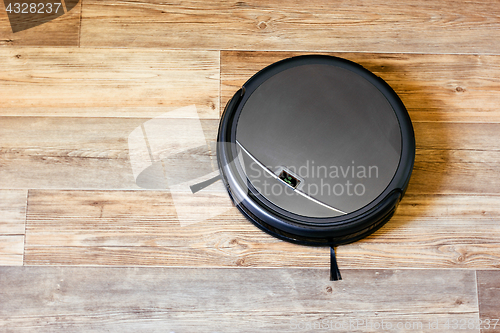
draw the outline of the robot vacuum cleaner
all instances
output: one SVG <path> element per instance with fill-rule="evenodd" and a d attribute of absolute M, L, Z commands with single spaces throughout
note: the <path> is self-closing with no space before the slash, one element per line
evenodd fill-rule
<path fill-rule="evenodd" d="M 412 172 L 415 155 L 414 133 L 410 118 L 401 100 L 386 82 L 356 63 L 333 56 L 308 55 L 282 60 L 263 69 L 249 79 L 227 104 L 221 119 L 218 135 L 217 157 L 222 180 L 236 206 L 244 216 L 262 230 L 283 240 L 305 245 L 330 246 L 332 259 L 331 280 L 341 279 L 335 259 L 334 247 L 356 241 L 374 232 L 390 219 L 405 192 Z"/>

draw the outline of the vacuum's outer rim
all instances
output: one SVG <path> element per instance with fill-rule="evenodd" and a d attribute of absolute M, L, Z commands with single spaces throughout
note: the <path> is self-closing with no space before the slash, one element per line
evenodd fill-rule
<path fill-rule="evenodd" d="M 251 77 L 227 104 L 221 119 L 218 134 L 217 159 L 223 181 L 233 201 L 241 212 L 251 221 L 265 231 L 281 239 L 311 245 L 340 244 L 348 243 L 364 237 L 374 231 L 386 222 L 406 191 L 414 164 L 415 152 L 415 142 L 414 133 L 410 118 L 402 102 L 392 88 L 383 80 L 356 63 L 338 57 L 318 55 L 305 55 L 286 59 L 268 66 Z M 254 90 L 269 78 L 280 72 L 293 67 L 308 64 L 325 64 L 337 66 L 347 69 L 361 76 L 378 88 L 387 99 L 396 114 L 401 130 L 401 157 L 395 174 L 388 186 L 377 198 L 364 207 L 348 214 L 336 217 L 326 218 L 314 218 L 298 215 L 285 211 L 262 196 L 243 175 L 242 169 L 238 166 L 236 146 L 236 125 L 240 114 L 246 101 Z"/>

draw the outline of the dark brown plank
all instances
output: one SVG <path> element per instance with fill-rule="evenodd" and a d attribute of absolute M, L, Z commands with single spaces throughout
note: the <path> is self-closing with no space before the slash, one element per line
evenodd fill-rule
<path fill-rule="evenodd" d="M 499 301 L 500 297 L 500 271 L 484 270 L 479 270 L 477 273 L 477 283 L 480 317 L 482 322 L 481 331 L 483 333 L 496 332 L 500 332 L 500 305 Z"/>
<path fill-rule="evenodd" d="M 399 1 L 394 0 L 382 2 L 373 0 L 344 3 L 339 1 L 312 0 L 307 2 L 288 0 L 279 2 L 270 0 L 225 2 L 192 0 L 175 3 L 156 0 L 142 1 L 84 0 L 81 42 L 83 46 L 106 46 L 192 48 L 244 50 L 292 50 L 313 52 L 342 50 L 347 51 L 381 52 L 452 53 L 498 53 L 500 49 L 498 43 L 500 23 L 498 19 L 500 9 L 494 1 L 485 0 L 457 3 L 450 0 L 435 2 L 423 2 L 415 0 Z"/>
<path fill-rule="evenodd" d="M 429 324 L 437 322 L 439 332 L 453 332 L 444 327 L 446 320 L 476 321 L 478 314 L 474 272 L 465 270 L 344 270 L 344 281 L 329 282 L 327 269 L 237 269 L 109 268 L 43 267 L 1 267 L 0 272 L 0 284 L 7 287 L 1 292 L 4 298 L 0 306 L 0 327 L 5 331 L 28 332 L 105 332 L 110 330 L 124 332 L 245 332 L 277 331 L 281 332 L 316 331 L 319 324 L 336 326 L 344 324 L 346 332 L 374 332 L 377 326 L 391 324 L 394 332 L 406 332 L 410 330 L 397 329 L 398 323 L 409 325 L 415 332 L 429 332 Z M 478 332 L 478 330 L 465 328 L 464 332 Z"/>
<path fill-rule="evenodd" d="M 500 76 L 500 56 L 466 55 L 393 54 L 353 53 L 325 53 L 334 56 L 345 58 L 358 63 L 382 78 L 393 88 L 403 101 L 409 112 L 413 122 L 437 122 L 500 123 L 500 113 L 497 107 L 500 103 L 500 82 L 495 78 Z M 306 54 L 302 52 L 253 52 L 225 51 L 221 54 L 221 111 L 232 95 L 255 73 L 268 65 L 285 58 Z"/>
<path fill-rule="evenodd" d="M 81 4 L 79 3 L 68 12 L 52 20 L 48 21 L 42 19 L 44 23 L 40 25 L 32 27 L 26 30 L 14 32 L 12 28 L 3 2 L 0 5 L 0 46 L 79 46 L 81 11 Z M 65 0 L 69 3 L 78 2 L 75 0 Z M 41 0 L 40 3 L 47 3 L 50 1 Z M 41 16 L 46 14 L 37 14 Z"/>

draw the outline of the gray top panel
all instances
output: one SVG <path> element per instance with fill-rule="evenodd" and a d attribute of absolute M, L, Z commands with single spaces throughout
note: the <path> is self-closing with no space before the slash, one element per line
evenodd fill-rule
<path fill-rule="evenodd" d="M 243 149 L 238 149 L 239 153 L 242 157 L 245 168 L 245 173 L 259 193 L 275 204 L 284 209 L 290 211 L 295 211 L 299 206 L 301 215 L 320 217 L 331 217 L 344 215 L 345 213 L 334 209 L 318 201 L 297 189 L 294 189 L 283 182 L 272 172 L 261 165 Z"/>
<path fill-rule="evenodd" d="M 278 73 L 259 86 L 248 99 L 243 107 L 236 130 L 236 139 L 254 159 L 278 176 L 284 170 L 299 181 L 296 189 L 317 200 L 338 210 L 349 213 L 359 209 L 371 202 L 388 186 L 398 167 L 401 151 L 401 132 L 394 110 L 381 92 L 364 78 L 346 69 L 329 65 L 316 64 L 298 66 Z M 294 199 L 294 205 L 284 205 L 282 201 L 268 195 L 270 201 L 287 210 L 300 215 L 314 217 L 326 217 L 324 207 L 318 208 L 317 215 L 312 209 L 307 196 L 300 196 Z M 259 189 L 257 178 L 249 177 L 250 181 Z M 304 205 L 298 204 L 303 199 Z"/>

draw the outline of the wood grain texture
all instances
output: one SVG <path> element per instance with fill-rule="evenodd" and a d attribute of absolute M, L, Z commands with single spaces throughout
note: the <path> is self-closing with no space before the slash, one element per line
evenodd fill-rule
<path fill-rule="evenodd" d="M 0 265 L 23 265 L 24 238 L 27 200 L 27 190 L 0 190 Z"/>
<path fill-rule="evenodd" d="M 167 191 L 30 191 L 30 199 L 28 215 L 25 263 L 29 265 L 59 264 L 72 265 L 144 265 L 216 267 L 256 266 L 260 267 L 303 266 L 314 266 L 321 262 L 321 267 L 327 267 L 329 258 L 327 249 L 298 246 L 279 241 L 256 228 L 250 223 L 233 207 L 226 211 L 222 210 L 219 216 L 195 223 L 181 224 L 178 218 L 172 197 Z M 205 205 L 200 204 L 192 210 L 203 213 L 207 205 L 228 206 L 230 199 L 225 193 L 218 202 L 207 200 Z"/>
<path fill-rule="evenodd" d="M 5 58 L 1 65 L 3 78 L 0 85 L 4 102 L 0 108 L 2 115 L 1 121 L 5 128 L 2 132 L 0 141 L 2 166 L 0 170 L 1 188 L 128 188 L 137 189 L 129 161 L 127 139 L 131 132 L 150 118 L 155 117 L 188 105 L 195 105 L 199 118 L 218 118 L 219 66 L 219 53 L 203 51 L 143 51 L 139 50 L 22 48 L 0 50 Z M 216 137 L 213 133 L 207 137 Z"/>
<path fill-rule="evenodd" d="M 326 269 L 225 269 L 117 268 L 36 267 L 8 268 L 3 266 L 0 270 L 0 283 L 8 288 L 3 291 L 4 301 L 0 307 L 0 327 L 5 331 L 28 332 L 106 332 L 110 330 L 124 332 L 296 332 L 300 326 L 302 331 L 313 332 L 318 324 L 339 325 L 345 323 L 348 332 L 373 332 L 382 320 L 395 326 L 393 332 L 407 332 L 408 330 L 395 328 L 399 322 L 415 324 L 414 332 L 429 332 L 429 323 L 438 321 L 440 332 L 453 332 L 444 328 L 445 319 L 477 320 L 478 314 L 474 272 L 461 270 L 344 270 L 345 281 L 331 282 L 326 279 L 328 273 Z M 479 332 L 474 329 L 466 329 L 465 332 Z"/>
<path fill-rule="evenodd" d="M 19 266 L 23 265 L 24 235 L 0 235 L 0 266 Z"/>
<path fill-rule="evenodd" d="M 79 46 L 80 25 L 81 15 L 81 5 L 79 4 L 69 12 L 53 20 L 29 29 L 13 33 L 3 1 L 0 5 L 0 46 L 8 46 L 12 47 L 21 46 Z"/>
<path fill-rule="evenodd" d="M 363 240 L 337 248 L 338 259 L 348 267 L 395 267 L 402 268 L 406 267 L 423 268 L 499 268 L 500 248 L 498 243 L 499 231 L 496 207 L 499 207 L 500 196 L 420 195 L 407 194 L 401 203 L 394 217 L 381 229 Z"/>
<path fill-rule="evenodd" d="M 364 1 L 236 1 L 82 0 L 83 4 L 66 15 L 35 28 L 13 34 L 0 3 L 0 195 L 0 265 L 28 267 L 0 267 L 0 332 L 265 332 L 318 331 L 317 325 L 347 323 L 350 329 L 336 328 L 329 331 L 375 332 L 377 322 L 409 323 L 413 328 L 391 330 L 397 332 L 457 332 L 445 326 L 446 320 L 473 321 L 498 318 L 498 270 L 500 266 L 500 180 L 500 109 L 500 6 L 494 0 L 420 2 L 416 0 Z M 381 229 L 361 241 L 337 248 L 338 261 L 344 281 L 328 282 L 329 249 L 300 246 L 280 241 L 257 229 L 235 209 L 220 182 L 194 195 L 175 191 L 175 186 L 185 186 L 214 169 L 214 149 L 218 118 L 228 99 L 250 76 L 271 63 L 290 56 L 323 52 L 356 61 L 388 82 L 407 105 L 417 136 L 417 157 L 410 186 L 394 217 Z M 189 105 L 196 106 L 208 149 L 181 144 L 170 147 L 179 152 L 161 166 L 169 187 L 162 190 L 150 190 L 137 186 L 130 158 L 129 135 L 152 118 Z M 173 174 L 164 172 L 173 166 L 178 168 Z M 428 328 L 438 320 L 438 329 Z"/>
<path fill-rule="evenodd" d="M 27 195 L 27 190 L 0 190 L 0 235 L 24 235 L 26 215 Z"/>
<path fill-rule="evenodd" d="M 306 3 L 294 0 L 276 2 L 268 0 L 223 2 L 196 0 L 166 3 L 159 0 L 142 1 L 84 0 L 81 41 L 82 46 L 109 46 L 191 48 L 249 50 L 344 51 L 436 53 L 498 53 L 500 49 L 498 43 L 500 23 L 498 19 L 500 8 L 491 0 L 457 3 L 450 0 L 435 2 L 423 2 L 415 0 L 399 1 L 394 0 L 382 2 L 373 0 L 352 2 L 313 0 Z"/>
<path fill-rule="evenodd" d="M 496 186 L 498 182 L 497 177 L 500 145 L 495 133 L 500 133 L 500 123 L 448 123 L 426 122 L 413 122 L 415 132 L 416 144 L 416 158 L 409 189 L 410 193 L 447 194 L 497 194 Z"/>
<path fill-rule="evenodd" d="M 20 189 L 37 188 L 81 189 L 139 189 L 135 182 L 129 157 L 128 137 L 134 129 L 150 119 L 105 117 L 0 117 L 1 122 L 6 126 L 0 133 L 0 160 L 2 164 L 0 171 L 0 188 L 16 188 Z M 500 123 L 487 124 L 483 123 L 458 123 L 414 122 L 417 146 L 417 155 L 409 192 L 414 193 L 443 194 L 500 194 L 500 181 L 497 176 L 500 171 L 499 163 L 500 159 Z M 216 142 L 218 121 L 205 119 L 200 122 L 207 142 Z M 177 160 L 195 173 L 200 165 L 196 163 L 186 164 L 189 159 L 182 155 Z"/>
<path fill-rule="evenodd" d="M 28 189 L 32 188 L 89 189 L 142 189 L 136 184 L 132 168 L 129 153 L 131 148 L 128 143 L 129 137 L 134 130 L 150 119 L 139 118 L 93 117 L 0 117 L 0 122 L 5 126 L 0 133 L 0 188 L 9 188 Z M 177 169 L 190 162 L 190 172 L 198 177 L 197 169 L 206 164 L 196 164 L 198 158 L 213 158 L 210 151 L 203 152 L 187 151 L 182 155 L 177 155 Z M 192 120 L 199 123 L 208 144 L 216 140 L 218 120 L 201 119 L 200 121 Z M 186 122 L 182 119 L 172 119 L 180 123 L 175 133 L 189 132 L 190 121 Z M 177 149 L 182 150 L 181 143 Z"/>
<path fill-rule="evenodd" d="M 480 318 L 483 322 L 481 333 L 490 332 L 500 333 L 500 305 L 498 301 L 500 298 L 500 271 L 480 270 L 477 273 L 477 279 L 478 299 L 480 314 Z"/>
<path fill-rule="evenodd" d="M 59 116 L 82 117 L 153 117 L 189 105 L 195 105 L 201 118 L 218 118 L 219 70 L 219 51 L 179 51 L 126 49 L 48 48 L 2 48 L 0 52 L 0 88 L 2 99 L 0 109 L 1 115 L 18 116 Z"/>
<path fill-rule="evenodd" d="M 300 246 L 277 240 L 256 228 L 242 216 L 236 208 L 224 209 L 215 217 L 184 225 L 178 221 L 173 199 L 167 192 L 109 191 L 30 191 L 26 236 L 25 265 L 142 265 L 213 267 L 329 267 L 329 249 Z M 500 230 L 497 221 L 500 196 L 430 195 L 408 193 L 401 203 L 395 216 L 381 229 L 367 238 L 352 244 L 339 247 L 337 253 L 340 268 L 499 268 L 500 248 L 498 241 Z M 226 195 L 192 208 L 202 215 L 208 206 L 227 207 L 229 199 Z M 188 198 L 183 202 L 194 201 Z"/>
<path fill-rule="evenodd" d="M 456 122 L 479 123 L 500 123 L 500 112 L 498 108 L 500 97 L 498 93 L 500 89 L 500 56 L 468 55 L 391 54 L 353 53 L 324 53 L 347 59 L 358 63 L 386 81 L 399 95 L 409 112 L 413 122 Z M 221 55 L 221 111 L 232 96 L 250 77 L 258 71 L 275 62 L 289 57 L 307 54 L 303 52 L 257 52 L 223 51 Z"/>

